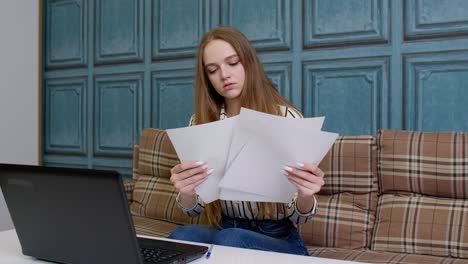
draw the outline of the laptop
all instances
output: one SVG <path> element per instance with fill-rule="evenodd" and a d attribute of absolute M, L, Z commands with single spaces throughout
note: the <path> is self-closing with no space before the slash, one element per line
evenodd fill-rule
<path fill-rule="evenodd" d="M 137 237 L 128 207 L 121 176 L 118 172 L 101 170 L 32 166 L 25 165 L 0 164 L 0 186 L 3 193 L 24 254 L 38 259 L 62 263 L 82 264 L 102 263 L 123 264 L 164 263 L 186 263 L 201 257 L 207 252 L 208 247 L 171 241 L 146 239 Z"/>

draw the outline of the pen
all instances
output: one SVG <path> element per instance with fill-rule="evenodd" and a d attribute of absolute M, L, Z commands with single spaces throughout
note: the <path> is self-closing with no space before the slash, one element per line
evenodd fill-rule
<path fill-rule="evenodd" d="M 210 258 L 211 254 L 214 244 L 211 244 L 208 250 L 206 255 L 206 259 Z"/>

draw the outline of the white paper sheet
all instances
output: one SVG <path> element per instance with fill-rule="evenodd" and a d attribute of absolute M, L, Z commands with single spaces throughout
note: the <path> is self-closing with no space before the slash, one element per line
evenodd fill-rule
<path fill-rule="evenodd" d="M 297 119 L 280 117 L 243 108 L 238 116 L 220 121 L 191 127 L 167 130 L 170 138 L 181 160 L 199 160 L 206 161 L 210 168 L 214 168 L 213 174 L 195 190 L 205 203 L 218 199 L 229 200 L 277 202 L 288 203 L 296 191 L 295 186 L 289 182 L 283 172 L 283 167 L 287 165 L 294 166 L 296 162 L 305 161 L 318 164 L 323 158 L 336 139 L 337 134 L 320 131 L 325 117 Z"/>
<path fill-rule="evenodd" d="M 300 161 L 310 161 L 318 164 L 323 157 L 322 152 L 326 153 L 336 138 L 336 134 L 330 135 L 328 142 L 326 138 L 327 134 L 320 131 L 324 118 L 295 119 L 278 117 L 242 108 L 239 117 L 233 132 L 233 140 L 240 138 L 231 144 L 228 163 L 225 175 L 218 185 L 223 189 L 229 189 L 229 198 L 235 198 L 235 191 L 238 191 L 238 199 L 248 197 L 252 200 L 252 196 L 244 193 L 254 193 L 259 195 L 258 200 L 268 196 L 272 202 L 289 202 L 292 196 L 296 191 L 296 187 L 288 181 L 283 172 L 283 167 L 287 165 L 294 165 Z M 310 150 L 305 149 L 317 140 L 324 141 L 320 146 L 314 144 Z M 238 153 L 230 153 L 234 151 L 241 151 Z M 327 142 L 331 145 L 327 148 Z M 326 149 L 321 151 L 322 147 Z"/>
<path fill-rule="evenodd" d="M 229 151 L 227 164 L 226 165 L 226 171 L 230 166 L 230 165 L 240 152 L 240 150 L 244 147 L 251 137 L 251 135 L 256 135 L 262 137 L 269 137 L 269 134 L 273 131 L 269 130 L 272 126 L 289 127 L 295 130 L 297 129 L 302 130 L 315 130 L 320 131 L 323 125 L 324 117 L 306 118 L 297 119 L 291 118 L 287 118 L 264 113 L 245 108 L 241 108 L 241 111 L 238 117 L 244 125 L 240 128 L 239 126 L 235 126 L 232 136 L 232 140 Z M 271 142 L 275 142 L 274 136 L 270 137 Z"/>
<path fill-rule="evenodd" d="M 265 196 L 252 193 L 244 192 L 240 192 L 240 191 L 222 188 L 220 188 L 220 199 L 225 200 L 239 201 L 239 200 L 243 201 L 260 202 L 283 202 L 281 201 L 280 201 L 274 197 Z M 238 199 L 241 197 L 243 199 Z"/>
<path fill-rule="evenodd" d="M 209 175 L 206 181 L 201 184 L 196 188 L 196 192 L 206 204 L 219 198 L 219 192 L 218 183 L 224 175 L 224 171 L 232 135 L 233 127 L 237 117 L 195 126 L 167 130 L 168 135 L 181 161 L 205 161 L 209 168 L 214 168 L 213 174 Z"/>
<path fill-rule="evenodd" d="M 295 152 L 289 152 L 284 149 L 279 148 L 275 150 L 265 147 L 265 144 L 259 140 L 251 140 L 242 150 L 238 157 L 232 164 L 219 184 L 220 187 L 238 191 L 255 193 L 262 196 L 274 197 L 275 201 L 288 202 L 296 190 L 295 186 L 291 184 L 283 173 L 283 167 L 287 165 L 291 166 L 295 166 L 296 162 L 308 161 L 317 164 L 321 161 L 328 150 L 336 139 L 336 134 L 318 131 L 307 135 L 316 138 L 322 142 L 316 144 L 301 142 L 300 147 L 309 149 Z M 239 194 L 239 200 L 243 195 Z M 300 144 L 290 144 L 290 146 Z"/>

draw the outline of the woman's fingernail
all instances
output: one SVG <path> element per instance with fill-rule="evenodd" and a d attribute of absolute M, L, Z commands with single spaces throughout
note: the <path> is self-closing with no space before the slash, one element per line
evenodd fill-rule
<path fill-rule="evenodd" d="M 286 171 L 291 172 L 294 170 L 292 168 L 288 166 L 284 166 L 284 168 L 282 168 Z"/>
<path fill-rule="evenodd" d="M 209 175 L 214 171 L 213 167 L 211 170 L 210 168 L 207 172 L 207 175 Z"/>
<path fill-rule="evenodd" d="M 289 176 L 288 172 L 284 170 L 283 169 L 283 173 L 285 176 Z"/>
<path fill-rule="evenodd" d="M 203 167 L 202 165 L 202 169 L 206 170 L 208 167 L 208 165 L 206 163 Z"/>
<path fill-rule="evenodd" d="M 305 166 L 304 163 L 298 162 L 296 163 L 298 167 L 303 168 Z"/>
<path fill-rule="evenodd" d="M 204 162 L 202 161 L 198 161 L 194 164 L 198 165 L 202 165 Z"/>

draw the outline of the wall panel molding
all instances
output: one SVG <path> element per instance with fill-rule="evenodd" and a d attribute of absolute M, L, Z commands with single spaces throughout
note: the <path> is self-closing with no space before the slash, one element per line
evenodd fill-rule
<path fill-rule="evenodd" d="M 444 37 L 466 35 L 468 35 L 468 1 L 464 0 L 436 1 L 407 0 L 405 3 L 405 39 L 421 38 Z"/>
<path fill-rule="evenodd" d="M 97 156 L 120 157 L 132 157 L 133 151 L 133 145 L 138 142 L 139 134 L 142 129 L 142 123 L 143 107 L 142 103 L 143 83 L 143 74 L 129 74 L 127 75 L 118 75 L 96 76 L 95 81 L 94 124 L 94 154 Z"/>
<path fill-rule="evenodd" d="M 290 61 L 285 63 L 265 63 L 264 66 L 266 72 L 268 76 L 282 96 L 283 96 L 290 101 L 292 97 L 291 92 L 292 94 L 291 87 L 291 65 Z"/>
<path fill-rule="evenodd" d="M 466 85 L 468 82 L 468 52 L 461 52 L 459 53 L 433 54 L 409 55 L 405 57 L 405 115 L 405 129 L 423 131 L 468 131 L 468 117 L 466 114 L 466 105 L 468 101 L 468 90 Z"/>
<path fill-rule="evenodd" d="M 108 63 L 131 62 L 143 62 L 143 57 L 144 41 L 143 37 L 144 17 L 143 0 L 100 0 L 95 2 L 95 28 L 94 32 L 95 36 L 95 64 Z"/>
<path fill-rule="evenodd" d="M 152 90 L 151 116 L 151 126 L 165 129 L 179 127 L 184 127 L 188 125 L 191 116 L 194 110 L 194 73 L 192 69 L 176 69 L 178 70 L 158 71 L 152 73 Z"/>
<path fill-rule="evenodd" d="M 243 32 L 257 50 L 261 51 L 266 50 L 286 50 L 291 49 L 292 42 L 291 39 L 291 4 L 290 0 L 258 0 L 254 1 L 246 0 L 221 0 L 221 24 L 231 26 L 236 28 Z"/>
<path fill-rule="evenodd" d="M 157 60 L 175 58 L 194 57 L 197 47 L 202 36 L 209 28 L 210 19 L 209 15 L 209 1 L 205 0 L 194 1 L 176 0 L 167 1 L 161 0 L 153 0 L 152 5 L 153 5 L 152 28 L 152 56 L 153 60 Z"/>
<path fill-rule="evenodd" d="M 86 142 L 87 138 L 86 129 L 86 104 L 87 82 L 85 78 L 72 78 L 68 79 L 46 80 L 44 92 L 45 99 L 45 125 L 44 129 L 45 141 L 44 147 L 47 154 L 82 155 L 86 155 Z"/>
<path fill-rule="evenodd" d="M 351 135 L 362 135 L 375 134 L 378 128 L 388 125 L 389 103 L 389 58 L 374 58 L 372 59 L 357 59 L 338 61 L 312 61 L 303 63 L 303 107 L 305 116 L 326 116 L 324 130 Z"/>
<path fill-rule="evenodd" d="M 468 100 L 466 85 L 468 81 L 468 0 L 191 0 L 43 0 L 42 4 L 43 46 L 43 143 L 43 160 L 45 164 L 79 166 L 116 169 L 124 171 L 131 167 L 132 147 L 138 140 L 138 135 L 146 126 L 166 129 L 186 126 L 194 110 L 194 71 L 196 51 L 203 34 L 217 25 L 233 26 L 243 32 L 254 46 L 268 76 L 281 94 L 295 104 L 306 117 L 326 116 L 324 129 L 344 135 L 376 134 L 379 128 L 434 131 L 453 130 L 468 132 L 468 124 L 464 114 Z"/>
<path fill-rule="evenodd" d="M 312 48 L 324 46 L 344 46 L 352 44 L 358 44 L 367 45 L 371 43 L 385 43 L 389 42 L 389 31 L 390 21 L 389 2 L 386 0 L 373 0 L 367 1 L 353 0 L 341 1 L 319 0 L 312 0 L 308 1 L 304 1 L 303 22 L 304 31 L 303 42 L 304 48 Z"/>
<path fill-rule="evenodd" d="M 87 24 L 88 16 L 86 0 L 78 0 L 56 1 L 48 0 L 47 4 L 45 28 L 46 26 L 45 35 L 46 49 L 45 64 L 47 68 L 70 67 L 79 67 L 86 66 L 87 62 L 87 37 L 88 33 Z"/>

